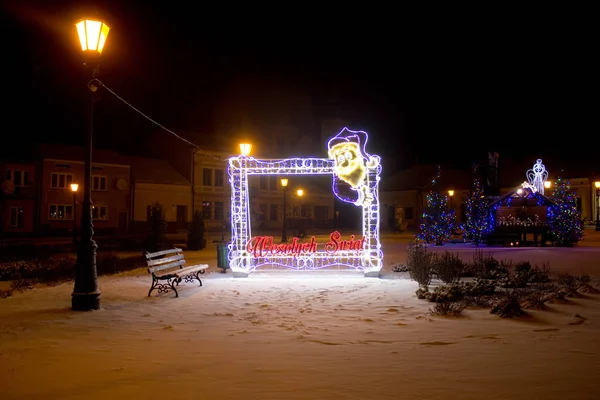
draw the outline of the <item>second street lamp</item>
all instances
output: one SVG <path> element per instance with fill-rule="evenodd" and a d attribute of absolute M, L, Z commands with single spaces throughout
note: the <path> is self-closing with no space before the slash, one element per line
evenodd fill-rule
<path fill-rule="evenodd" d="M 79 185 L 76 183 L 72 183 L 70 186 L 71 190 L 73 194 L 73 207 L 72 211 L 73 223 L 73 244 L 76 251 L 77 249 L 77 235 L 76 204 L 76 197 Z"/>
<path fill-rule="evenodd" d="M 74 288 L 72 295 L 72 309 L 78 311 L 96 310 L 100 308 L 100 293 L 97 276 L 96 255 L 97 245 L 93 238 L 92 204 L 91 197 L 92 146 L 93 126 L 93 119 L 95 94 L 99 86 L 97 79 L 99 58 L 104 48 L 110 27 L 100 20 L 90 19 L 82 19 L 75 24 L 84 57 L 83 67 L 87 69 L 91 66 L 91 79 L 87 84 L 89 100 L 88 113 L 88 129 L 86 133 L 84 167 L 83 195 L 80 230 L 80 239 L 78 247 Z"/>
<path fill-rule="evenodd" d="M 600 231 L 600 181 L 596 181 L 594 182 L 596 193 L 596 224 L 595 229 L 596 231 Z"/>
<path fill-rule="evenodd" d="M 281 241 L 282 243 L 287 242 L 287 232 L 286 228 L 287 222 L 286 201 L 286 195 L 288 183 L 288 179 L 283 177 L 280 181 L 283 192 L 283 217 L 282 236 Z"/>

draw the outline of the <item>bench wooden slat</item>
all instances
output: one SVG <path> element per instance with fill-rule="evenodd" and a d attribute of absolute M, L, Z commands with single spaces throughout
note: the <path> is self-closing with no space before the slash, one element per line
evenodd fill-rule
<path fill-rule="evenodd" d="M 154 259 L 148 259 L 147 261 L 147 265 L 149 266 L 153 266 L 167 263 L 178 260 L 184 259 L 184 258 L 183 254 L 176 254 L 178 255 Z"/>
<path fill-rule="evenodd" d="M 185 260 L 182 259 L 177 261 L 165 264 L 162 264 L 148 268 L 148 272 L 152 273 L 163 270 L 170 269 L 177 267 L 182 268 L 185 264 Z"/>
<path fill-rule="evenodd" d="M 173 249 L 169 249 L 160 251 L 153 253 L 146 253 L 146 258 L 148 259 L 161 256 L 166 254 L 175 253 L 182 253 L 182 249 L 178 248 L 171 248 Z"/>

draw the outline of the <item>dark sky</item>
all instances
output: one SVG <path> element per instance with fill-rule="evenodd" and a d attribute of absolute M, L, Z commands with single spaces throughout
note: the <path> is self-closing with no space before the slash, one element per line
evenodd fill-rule
<path fill-rule="evenodd" d="M 597 114 L 597 65 L 591 45 L 591 28 L 580 14 L 577 20 L 566 10 L 531 9 L 480 10 L 466 9 L 341 9 L 326 10 L 296 3 L 241 9 L 232 3 L 220 6 L 184 1 L 100 1 L 2 1 L 3 71 L 5 99 L 3 137 L 13 131 L 26 144 L 36 140 L 81 142 L 85 127 L 84 82 L 73 24 L 85 10 L 99 10 L 112 27 L 101 65 L 101 81 L 125 99 L 163 126 L 208 134 L 263 121 L 277 121 L 286 117 L 304 132 L 316 132 L 319 116 L 331 114 L 335 104 L 352 123 L 352 128 L 367 130 L 371 136 L 371 151 L 395 158 L 401 167 L 417 160 L 424 162 L 467 165 L 493 150 L 508 158 L 556 156 L 573 159 L 592 156 L 599 143 L 598 126 L 591 118 Z M 95 141 L 98 145 L 133 149 L 157 127 L 106 92 L 96 107 Z"/>

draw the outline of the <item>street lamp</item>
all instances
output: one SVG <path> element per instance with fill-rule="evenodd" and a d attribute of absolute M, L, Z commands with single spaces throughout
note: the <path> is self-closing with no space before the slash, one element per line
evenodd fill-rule
<path fill-rule="evenodd" d="M 600 231 L 600 181 L 595 181 L 594 183 L 596 190 L 596 225 L 595 229 L 596 231 Z"/>
<path fill-rule="evenodd" d="M 283 219 L 282 236 L 281 241 L 282 243 L 287 242 L 287 234 L 286 227 L 287 223 L 286 202 L 286 195 L 288 183 L 288 179 L 283 177 L 280 181 L 283 192 Z"/>
<path fill-rule="evenodd" d="M 70 187 L 73 194 L 73 208 L 72 212 L 73 222 L 73 243 L 75 247 L 76 250 L 77 248 L 77 233 L 76 212 L 76 196 L 79 184 L 75 183 L 71 183 Z"/>
<path fill-rule="evenodd" d="M 250 153 L 252 148 L 252 144 L 246 143 L 240 143 L 240 153 L 244 156 L 249 156 Z"/>
<path fill-rule="evenodd" d="M 99 58 L 105 46 L 110 27 L 100 20 L 92 19 L 82 19 L 75 24 L 84 57 L 84 67 L 88 67 L 88 62 L 97 63 L 92 68 L 91 79 L 87 84 L 89 91 L 89 102 L 88 131 L 86 137 L 82 210 L 80 230 L 80 240 L 78 248 L 74 289 L 72 295 L 72 309 L 78 311 L 96 310 L 100 308 L 100 293 L 97 276 L 96 257 L 97 245 L 93 239 L 93 233 L 91 189 L 93 119 L 95 95 L 99 85 L 97 81 Z"/>
<path fill-rule="evenodd" d="M 454 190 L 448 190 L 448 194 L 450 198 L 450 209 L 453 209 L 453 200 Z"/>

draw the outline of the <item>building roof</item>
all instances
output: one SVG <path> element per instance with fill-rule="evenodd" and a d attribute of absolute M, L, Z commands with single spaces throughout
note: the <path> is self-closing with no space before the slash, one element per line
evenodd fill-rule
<path fill-rule="evenodd" d="M 84 147 L 80 146 L 61 144 L 37 144 L 35 147 L 35 154 L 36 158 L 45 159 L 55 159 L 69 161 L 77 161 L 84 162 L 85 153 L 84 151 Z M 93 148 L 92 153 L 92 163 L 98 163 L 120 165 L 124 165 L 128 166 L 129 164 L 125 158 L 114 150 Z"/>
<path fill-rule="evenodd" d="M 490 207 L 495 205 L 504 206 L 508 205 L 511 206 L 523 206 L 529 199 L 529 205 L 555 205 L 554 200 L 538 192 L 535 192 L 529 188 L 525 187 L 519 187 L 519 188 L 503 195 L 490 203 Z"/>
<path fill-rule="evenodd" d="M 124 156 L 128 161 L 132 168 L 132 182 L 146 182 L 166 184 L 187 185 L 191 183 L 165 160 L 153 158 L 134 156 Z"/>

